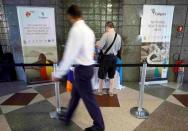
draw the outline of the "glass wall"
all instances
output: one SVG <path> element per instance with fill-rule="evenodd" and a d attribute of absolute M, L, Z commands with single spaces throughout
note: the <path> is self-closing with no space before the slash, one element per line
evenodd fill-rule
<path fill-rule="evenodd" d="M 9 27 L 8 29 L 8 24 L 5 16 L 4 9 L 2 3 L 0 3 L 0 45 L 2 49 L 3 53 L 10 52 L 11 51 L 10 48 L 9 42 L 8 31 Z"/>
<path fill-rule="evenodd" d="M 123 3 L 119 0 L 63 0 L 62 6 L 61 6 L 63 13 L 63 18 L 64 16 L 62 23 L 63 21 L 63 31 L 64 37 L 65 37 L 61 43 L 64 43 L 67 37 L 70 26 L 66 19 L 66 9 L 72 4 L 76 4 L 80 6 L 83 12 L 83 15 L 86 22 L 94 31 L 96 36 L 97 40 L 101 37 L 102 33 L 104 33 L 104 27 L 106 22 L 109 21 L 113 21 L 116 27 L 116 29 L 121 35 L 122 23 L 122 10 L 121 3 Z"/>

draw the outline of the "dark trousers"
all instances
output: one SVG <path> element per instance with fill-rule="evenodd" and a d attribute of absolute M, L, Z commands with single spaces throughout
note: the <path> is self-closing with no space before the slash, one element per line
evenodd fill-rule
<path fill-rule="evenodd" d="M 94 127 L 95 126 L 99 128 L 104 129 L 104 123 L 100 109 L 96 101 L 95 97 L 93 93 L 91 82 L 91 81 L 93 74 L 93 66 L 80 66 L 82 65 L 75 67 L 74 76 L 74 87 L 73 87 L 71 99 L 69 103 L 68 110 L 66 114 L 67 121 L 71 119 L 73 114 L 75 110 L 78 105 L 80 98 L 82 99 L 90 115 L 93 120 Z"/>

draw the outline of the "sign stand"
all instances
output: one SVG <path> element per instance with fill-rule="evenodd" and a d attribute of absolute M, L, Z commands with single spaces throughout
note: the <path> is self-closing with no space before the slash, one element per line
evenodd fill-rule
<path fill-rule="evenodd" d="M 55 82 L 55 91 L 56 105 L 56 111 L 52 112 L 50 112 L 50 118 L 55 119 L 56 119 L 60 120 L 61 116 L 63 116 L 65 113 L 67 109 L 64 107 L 60 107 L 61 100 L 60 95 L 59 82 Z M 54 73 L 57 69 L 57 64 L 54 64 Z"/>
<path fill-rule="evenodd" d="M 149 112 L 145 109 L 143 107 L 144 89 L 145 83 L 146 73 L 147 67 L 147 63 L 145 62 L 143 63 L 142 74 L 141 79 L 140 90 L 139 94 L 138 107 L 135 107 L 131 108 L 130 112 L 131 114 L 132 115 L 137 118 L 140 119 L 147 119 L 149 116 Z"/>

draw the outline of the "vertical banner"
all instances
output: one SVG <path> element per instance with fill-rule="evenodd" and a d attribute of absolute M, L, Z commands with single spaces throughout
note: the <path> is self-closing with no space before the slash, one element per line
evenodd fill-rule
<path fill-rule="evenodd" d="M 56 63 L 57 61 L 57 51 L 56 40 L 55 19 L 54 8 L 44 7 L 17 7 L 17 12 L 18 16 L 21 41 L 23 51 L 24 63 L 45 64 L 49 64 Z M 27 82 L 29 83 L 44 82 L 49 81 L 51 78 L 51 74 L 53 70 L 53 67 L 47 67 L 43 66 L 45 67 L 26 67 L 25 70 L 27 78 Z"/>
<path fill-rule="evenodd" d="M 172 27 L 172 23 L 174 10 L 174 6 L 160 5 L 144 5 L 143 10 L 143 16 L 141 22 L 141 34 L 140 34 L 142 39 L 141 54 L 141 62 L 146 59 L 149 64 L 168 64 L 169 62 L 169 56 L 170 44 Z M 148 84 L 154 84 L 167 83 L 167 78 L 168 68 L 158 67 L 150 67 L 147 69 L 147 73 L 146 80 Z"/>

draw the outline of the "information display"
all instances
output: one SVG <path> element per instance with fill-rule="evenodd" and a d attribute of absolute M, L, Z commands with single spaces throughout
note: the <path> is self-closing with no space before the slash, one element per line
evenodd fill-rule
<path fill-rule="evenodd" d="M 56 63 L 57 61 L 57 48 L 55 24 L 55 19 L 54 8 L 44 7 L 17 7 L 17 11 L 19 23 L 20 34 L 24 60 L 24 63 L 46 64 Z M 28 67 L 30 68 L 26 68 L 27 81 L 29 82 L 33 82 L 46 81 L 51 79 L 51 72 L 53 71 L 53 67 Z"/>
<path fill-rule="evenodd" d="M 141 52 L 141 61 L 142 63 L 145 59 L 150 64 L 169 64 L 169 56 L 170 44 L 172 27 L 172 23 L 174 10 L 174 6 L 160 5 L 144 5 L 143 10 L 143 14 L 141 22 L 141 37 L 142 41 Z M 150 84 L 154 84 L 167 83 L 167 79 L 168 69 L 167 67 L 149 67 L 151 68 L 147 68 L 146 79 L 147 83 Z"/>

